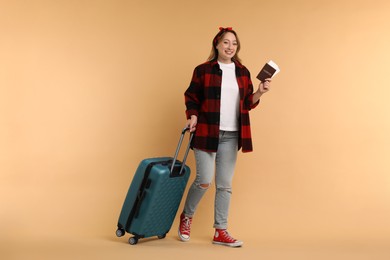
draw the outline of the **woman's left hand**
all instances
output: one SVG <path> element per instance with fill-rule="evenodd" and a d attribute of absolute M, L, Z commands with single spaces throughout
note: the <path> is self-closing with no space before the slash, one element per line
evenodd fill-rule
<path fill-rule="evenodd" d="M 260 82 L 259 87 L 259 89 L 258 90 L 261 95 L 269 91 L 270 89 L 271 78 L 267 78 L 264 82 Z"/>

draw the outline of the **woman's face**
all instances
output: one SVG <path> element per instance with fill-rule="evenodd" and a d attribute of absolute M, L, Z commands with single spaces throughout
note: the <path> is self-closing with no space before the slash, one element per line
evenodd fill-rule
<path fill-rule="evenodd" d="M 238 43 L 234 34 L 230 32 L 228 32 L 224 34 L 224 35 L 219 41 L 218 45 L 216 47 L 218 51 L 218 59 L 220 62 L 227 63 L 231 63 L 233 58 L 236 53 Z"/>

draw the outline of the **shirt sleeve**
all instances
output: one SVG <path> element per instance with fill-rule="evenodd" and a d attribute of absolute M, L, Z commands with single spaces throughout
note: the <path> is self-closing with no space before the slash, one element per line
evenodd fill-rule
<path fill-rule="evenodd" d="M 192 115 L 198 116 L 199 114 L 200 103 L 201 97 L 201 78 L 198 66 L 197 68 L 194 69 L 193 75 L 189 86 L 185 92 L 184 95 L 185 96 L 186 114 L 187 119 L 190 119 Z"/>
<path fill-rule="evenodd" d="M 248 111 L 257 107 L 260 102 L 260 100 L 259 100 L 255 103 L 253 103 L 254 94 L 253 91 L 253 86 L 250 75 L 249 71 L 247 71 L 248 75 L 248 92 L 247 90 L 248 95 L 245 97 L 245 101 L 244 103 Z"/>

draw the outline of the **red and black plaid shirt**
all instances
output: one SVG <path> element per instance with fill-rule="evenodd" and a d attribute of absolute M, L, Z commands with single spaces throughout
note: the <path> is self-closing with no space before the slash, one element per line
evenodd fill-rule
<path fill-rule="evenodd" d="M 211 152 L 216 152 L 218 148 L 219 136 L 221 84 L 222 80 L 222 71 L 219 66 L 217 60 L 212 60 L 195 67 L 190 85 L 185 92 L 186 115 L 188 120 L 193 115 L 197 115 L 198 119 L 195 133 L 192 144 L 193 148 Z M 238 62 L 235 62 L 237 83 L 238 83 L 240 96 L 240 102 L 239 106 L 240 110 L 239 126 L 240 124 L 239 145 L 238 149 L 242 148 L 242 152 L 249 152 L 253 151 L 250 126 L 249 110 L 256 107 L 259 103 L 252 104 L 253 96 L 253 86 L 250 77 L 250 73 L 247 68 Z"/>

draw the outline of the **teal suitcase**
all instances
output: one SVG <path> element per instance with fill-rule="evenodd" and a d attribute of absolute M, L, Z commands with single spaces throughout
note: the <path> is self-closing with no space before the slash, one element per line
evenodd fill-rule
<path fill-rule="evenodd" d="M 182 132 L 176 150 L 174 157 L 162 157 L 145 159 L 141 161 L 136 171 L 124 201 L 118 222 L 116 234 L 119 237 L 124 236 L 126 232 L 135 235 L 129 238 L 129 243 L 134 246 L 140 238 L 146 238 L 156 236 L 161 239 L 164 238 L 169 231 L 176 215 L 190 175 L 190 168 L 185 163 L 190 147 L 193 134 L 191 133 L 189 142 L 182 162 L 177 159 L 180 148 L 185 134 L 189 130 L 186 127 Z"/>

